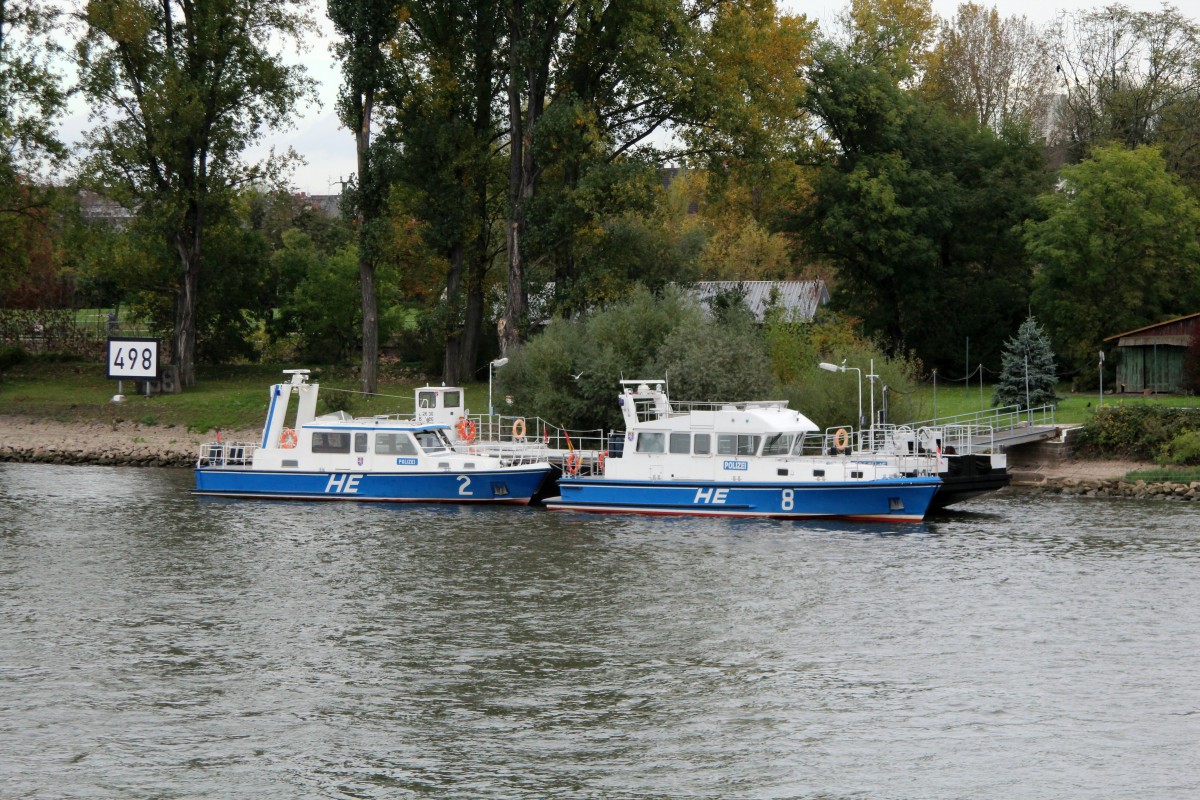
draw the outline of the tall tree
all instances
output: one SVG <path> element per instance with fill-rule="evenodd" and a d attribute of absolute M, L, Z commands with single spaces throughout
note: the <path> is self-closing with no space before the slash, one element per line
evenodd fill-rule
<path fill-rule="evenodd" d="M 635 208 L 643 182 L 633 161 L 636 149 L 653 150 L 646 142 L 656 130 L 671 125 L 695 158 L 728 163 L 742 156 L 762 158 L 777 154 L 781 134 L 796 134 L 795 110 L 800 82 L 795 74 L 809 43 L 813 27 L 802 19 L 780 15 L 773 0 L 645 0 L 560 3 L 541 1 L 513 4 L 508 45 L 509 157 L 509 294 L 501 335 L 506 347 L 519 340 L 526 306 L 525 283 L 529 267 L 553 259 L 553 278 L 567 284 L 579 276 L 575 238 L 581 230 L 609 224 L 596 209 L 620 212 L 622 201 Z M 531 226 L 533 207 L 557 211 L 539 215 L 537 232 Z M 643 164 L 655 163 L 652 152 Z"/>
<path fill-rule="evenodd" d="M 953 20 L 943 21 L 922 86 L 925 93 L 942 103 L 953 112 L 998 130 L 1013 122 L 1032 125 L 1039 132 L 1046 128 L 1055 87 L 1056 73 L 1048 39 L 1024 15 L 1001 18 L 996 9 L 969 2 L 960 4 Z"/>
<path fill-rule="evenodd" d="M 1015 336 L 1007 341 L 1002 354 L 1001 367 L 992 402 L 994 406 L 1018 405 L 1022 410 L 1057 403 L 1056 387 L 1057 381 L 1055 358 L 1049 339 L 1042 330 L 1034 317 L 1030 316 L 1022 323 Z"/>
<path fill-rule="evenodd" d="M 338 103 L 339 116 L 354 135 L 357 164 L 357 176 L 350 199 L 358 235 L 358 265 L 361 306 L 362 345 L 360 379 L 363 392 L 374 393 L 378 390 L 379 318 L 376 277 L 380 249 L 376 240 L 382 227 L 388 183 L 372 145 L 372 129 L 379 97 L 396 86 L 392 78 L 393 67 L 389 47 L 393 42 L 402 19 L 403 0 L 328 0 L 327 12 L 341 38 L 333 48 L 342 63 L 344 81 Z"/>
<path fill-rule="evenodd" d="M 1039 197 L 1045 218 L 1025 225 L 1025 240 L 1031 255 L 1041 265 L 1033 287 L 1033 308 L 1044 321 L 1058 353 L 1088 376 L 1095 375 L 1095 351 L 1104 337 L 1190 312 L 1200 306 L 1200 204 L 1168 169 L 1156 147 L 1126 150 L 1118 146 L 1096 147 L 1091 158 L 1061 171 L 1061 189 Z"/>
<path fill-rule="evenodd" d="M 75 51 L 82 89 L 98 110 L 99 125 L 85 136 L 85 175 L 100 191 L 157 223 L 179 266 L 174 284 L 175 307 L 172 356 L 182 387 L 195 385 L 196 313 L 207 226 L 228 207 L 232 188 L 268 177 L 279 164 L 247 164 L 242 154 L 269 129 L 287 122 L 309 86 L 300 67 L 287 65 L 274 49 L 281 38 L 302 37 L 310 27 L 307 0 L 90 0 L 80 16 L 87 28 Z"/>
<path fill-rule="evenodd" d="M 1135 12 L 1118 4 L 1101 9 L 1060 16 L 1053 39 L 1066 97 L 1059 114 L 1059 134 L 1070 148 L 1074 161 L 1085 158 L 1094 144 L 1114 141 L 1130 147 L 1161 142 L 1163 115 L 1186 100 L 1194 100 L 1200 92 L 1200 25 L 1167 4 L 1158 12 Z"/>
<path fill-rule="evenodd" d="M 812 260 L 832 263 L 836 270 L 836 304 L 863 321 L 868 333 L 882 337 L 892 352 L 913 351 L 930 366 L 959 365 L 965 339 L 970 338 L 972 357 L 996 361 L 1004 331 L 1012 330 L 1025 315 L 1030 271 L 1016 227 L 1034 212 L 1034 198 L 1046 184 L 1040 148 L 1020 129 L 998 135 L 971 122 L 952 119 L 916 94 L 894 85 L 890 67 L 858 62 L 852 52 L 832 47 L 821 51 L 811 75 L 812 88 L 805 105 L 823 124 L 811 201 L 802 207 L 793 224 Z"/>
<path fill-rule="evenodd" d="M 61 51 L 56 39 L 58 16 L 52 8 L 36 0 L 0 0 L 0 292 L 26 273 L 32 251 L 37 250 L 30 237 L 38 237 L 52 194 L 43 186 L 50 173 L 64 162 L 67 150 L 57 136 L 57 122 L 65 107 L 66 97 L 62 79 L 53 66 Z"/>
<path fill-rule="evenodd" d="M 382 134 L 393 150 L 396 169 L 395 214 L 410 214 L 420 220 L 424 242 L 444 266 L 444 293 L 435 292 L 435 309 L 429 318 L 430 327 L 445 345 L 442 362 L 443 380 L 452 383 L 473 379 L 480 351 L 488 273 L 499 254 L 503 233 L 497 221 L 504 213 L 504 169 L 498 147 L 504 124 L 498 97 L 504 79 L 500 50 L 505 32 L 502 4 L 497 0 L 470 0 L 456 4 L 409 4 L 402 33 L 404 58 L 397 66 L 407 90 L 390 112 Z"/>

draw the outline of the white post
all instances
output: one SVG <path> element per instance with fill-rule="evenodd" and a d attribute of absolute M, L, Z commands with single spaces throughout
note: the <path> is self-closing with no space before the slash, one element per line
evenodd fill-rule
<path fill-rule="evenodd" d="M 489 361 L 489 399 L 488 406 L 489 426 L 491 423 L 491 418 L 494 414 L 493 397 L 492 391 L 493 381 L 493 368 L 499 368 L 505 366 L 509 360 L 507 356 Z"/>
<path fill-rule="evenodd" d="M 1025 381 L 1026 405 L 1028 421 L 1032 424 L 1032 417 L 1030 399 L 1028 364 L 1028 354 L 1026 353 L 1024 357 Z"/>
<path fill-rule="evenodd" d="M 1103 378 L 1105 358 L 1104 350 L 1099 350 L 1099 363 L 1098 367 L 1099 371 L 1099 407 L 1102 407 L 1104 394 L 1103 385 Z"/>

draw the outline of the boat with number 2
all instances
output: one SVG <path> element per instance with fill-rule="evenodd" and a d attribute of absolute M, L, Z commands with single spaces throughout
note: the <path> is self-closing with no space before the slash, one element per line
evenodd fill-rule
<path fill-rule="evenodd" d="M 203 445 L 195 470 L 196 494 L 227 497 L 388 502 L 528 504 L 552 472 L 544 454 L 526 447 L 475 452 L 450 440 L 451 425 L 391 415 L 355 418 L 342 411 L 318 416 L 316 412 L 319 384 L 308 382 L 309 370 L 287 370 L 291 381 L 271 386 L 266 422 L 259 442 L 211 442 Z M 293 394 L 298 398 L 292 427 L 285 426 Z"/>
<path fill-rule="evenodd" d="M 781 401 L 726 403 L 671 403 L 662 381 L 622 381 L 620 404 L 627 431 L 592 473 L 569 468 L 558 482 L 560 496 L 546 501 L 548 509 L 592 512 L 786 518 L 827 518 L 868 521 L 920 521 L 940 484 L 936 459 L 922 454 L 883 457 L 854 451 L 846 430 L 829 437 L 810 420 Z"/>

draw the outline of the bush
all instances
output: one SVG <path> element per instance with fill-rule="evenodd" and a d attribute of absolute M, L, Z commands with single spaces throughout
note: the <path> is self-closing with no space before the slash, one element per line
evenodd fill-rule
<path fill-rule="evenodd" d="M 1162 466 L 1177 466 L 1200 465 L 1200 430 L 1188 430 L 1177 435 L 1160 448 L 1156 462 Z"/>
<path fill-rule="evenodd" d="M 21 345 L 7 345 L 5 346 L 0 346 L 0 371 L 9 369 L 9 368 L 26 363 L 30 360 L 30 354 Z"/>
<path fill-rule="evenodd" d="M 1183 434 L 1200 430 L 1200 409 L 1161 408 L 1149 406 L 1128 407 L 1124 406 L 1106 407 L 1098 410 L 1092 419 L 1081 430 L 1078 448 L 1080 454 L 1095 457 L 1125 457 L 1149 461 L 1157 459 L 1162 451 Z"/>

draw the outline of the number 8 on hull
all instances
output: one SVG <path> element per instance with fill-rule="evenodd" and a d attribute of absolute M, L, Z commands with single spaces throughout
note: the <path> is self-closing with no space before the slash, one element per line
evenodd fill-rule
<path fill-rule="evenodd" d="M 816 425 L 782 401 L 727 403 L 671 403 L 661 381 L 623 381 L 620 402 L 626 428 L 625 437 L 611 443 L 602 474 L 563 476 L 558 483 L 561 496 L 545 501 L 550 509 L 605 513 L 790 518 L 829 518 L 870 521 L 921 521 L 939 485 L 936 460 L 930 456 L 884 457 L 837 447 Z"/>

